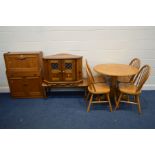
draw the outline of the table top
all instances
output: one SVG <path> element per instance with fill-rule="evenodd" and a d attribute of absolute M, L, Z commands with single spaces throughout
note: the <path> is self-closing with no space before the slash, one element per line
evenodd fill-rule
<path fill-rule="evenodd" d="M 110 76 L 129 76 L 134 75 L 138 73 L 138 69 L 129 65 L 125 64 L 98 64 L 100 65 L 96 65 L 94 68 L 95 71 L 101 74 L 107 75 Z"/>

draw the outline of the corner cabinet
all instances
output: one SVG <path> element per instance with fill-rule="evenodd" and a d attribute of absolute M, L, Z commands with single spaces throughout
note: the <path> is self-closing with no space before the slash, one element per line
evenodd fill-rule
<path fill-rule="evenodd" d="M 58 54 L 49 56 L 43 58 L 44 68 L 44 80 L 47 81 L 56 86 L 62 86 L 75 85 L 83 81 L 82 70 L 82 56 L 73 55 L 69 54 Z"/>
<path fill-rule="evenodd" d="M 44 91 L 42 87 L 43 69 L 42 56 L 42 52 L 8 52 L 4 54 L 4 55 L 6 67 L 6 72 L 9 85 L 11 94 L 12 97 L 21 98 L 29 98 L 44 97 Z"/>

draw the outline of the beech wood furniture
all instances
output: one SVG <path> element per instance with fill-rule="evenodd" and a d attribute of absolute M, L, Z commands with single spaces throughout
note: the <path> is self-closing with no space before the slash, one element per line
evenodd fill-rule
<path fill-rule="evenodd" d="M 93 76 L 91 69 L 86 59 L 85 59 L 86 73 L 87 71 L 88 70 L 91 77 L 92 81 L 94 84 L 97 83 L 105 83 L 105 79 L 104 76 L 100 75 L 101 76 Z M 86 101 L 88 101 L 90 94 L 87 88 L 86 93 Z M 88 77 L 88 74 L 87 75 Z M 89 81 L 89 78 L 88 79 Z M 88 83 L 88 82 L 87 81 L 87 83 Z"/>
<path fill-rule="evenodd" d="M 116 103 L 117 98 L 116 100 L 117 81 L 117 77 L 132 76 L 137 74 L 138 73 L 138 69 L 132 66 L 124 64 L 98 64 L 100 65 L 96 65 L 94 68 L 95 71 L 101 74 L 111 77 L 111 94 L 114 98 Z"/>
<path fill-rule="evenodd" d="M 12 97 L 21 98 L 30 98 L 43 97 L 44 95 L 44 91 L 41 85 L 42 83 L 43 73 L 42 52 L 8 52 L 4 54 L 4 55 L 6 67 L 6 72 L 9 85 L 11 94 Z"/>
<path fill-rule="evenodd" d="M 142 67 L 139 72 L 136 76 L 133 82 L 129 83 L 121 83 L 119 84 L 119 88 L 120 94 L 118 100 L 116 104 L 116 108 L 115 109 L 119 108 L 120 102 L 124 102 L 132 104 L 136 104 L 138 107 L 138 112 L 141 113 L 141 109 L 139 95 L 140 97 L 141 91 L 141 90 L 144 84 L 148 78 L 150 74 L 150 66 L 148 65 L 146 65 Z M 128 95 L 128 99 L 127 101 L 121 100 L 123 95 L 125 95 L 123 94 Z M 131 101 L 129 95 L 130 95 L 134 96 L 133 101 Z"/>
<path fill-rule="evenodd" d="M 87 62 L 86 63 L 86 69 L 88 80 L 88 89 L 90 96 L 89 104 L 87 108 L 87 112 L 91 111 L 90 110 L 91 105 L 95 103 L 103 103 L 108 102 L 109 104 L 110 111 L 112 112 L 112 108 L 110 98 L 109 96 L 110 92 L 110 87 L 105 83 L 98 83 L 100 82 L 96 83 L 95 81 L 91 71 Z M 108 100 L 104 100 L 104 97 L 103 100 L 101 100 L 100 96 L 94 100 L 94 96 L 96 95 L 105 95 L 107 99 Z"/>

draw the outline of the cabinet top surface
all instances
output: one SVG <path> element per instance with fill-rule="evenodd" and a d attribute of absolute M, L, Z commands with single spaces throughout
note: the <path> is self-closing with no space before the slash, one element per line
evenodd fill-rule
<path fill-rule="evenodd" d="M 54 55 L 45 56 L 44 59 L 75 59 L 82 58 L 82 56 L 75 55 L 63 53 Z"/>
<path fill-rule="evenodd" d="M 11 55 L 16 54 L 14 55 L 19 54 L 41 54 L 43 52 L 41 51 L 25 51 L 23 52 L 17 51 L 13 52 L 9 52 L 3 53 L 9 55 L 10 54 Z"/>

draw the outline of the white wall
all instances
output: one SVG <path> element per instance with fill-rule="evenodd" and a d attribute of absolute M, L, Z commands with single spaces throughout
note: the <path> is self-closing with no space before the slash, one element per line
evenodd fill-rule
<path fill-rule="evenodd" d="M 137 57 L 141 59 L 142 65 L 147 63 L 152 66 L 152 72 L 151 76 L 145 85 L 145 89 L 155 89 L 155 27 L 96 27 L 89 26 L 83 27 L 50 27 L 0 27 L 0 82 L 0 91 L 8 91 L 8 86 L 6 77 L 5 72 L 5 67 L 3 57 L 3 53 L 7 51 L 38 51 L 42 50 L 44 53 L 44 55 L 48 55 L 65 52 L 84 56 L 84 58 L 87 58 L 89 62 L 92 67 L 96 64 L 103 63 L 110 63 L 108 62 L 117 63 L 129 63 L 132 58 Z"/>

